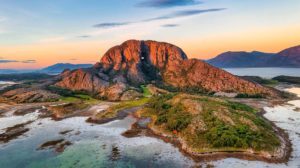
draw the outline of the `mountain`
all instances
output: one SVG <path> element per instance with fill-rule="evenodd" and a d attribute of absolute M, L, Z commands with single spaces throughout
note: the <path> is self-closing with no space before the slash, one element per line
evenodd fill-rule
<path fill-rule="evenodd" d="M 226 52 L 221 54 L 216 57 L 206 61 L 208 62 L 208 63 L 214 66 L 225 68 L 249 67 L 300 67 L 300 46 L 296 46 L 282 51 L 278 53 L 265 53 L 256 51 L 252 52 Z"/>
<path fill-rule="evenodd" d="M 66 69 L 72 70 L 76 69 L 85 68 L 89 68 L 93 66 L 92 64 L 78 64 L 62 63 L 58 63 L 47 67 L 40 70 L 40 72 L 49 73 L 60 73 L 64 71 Z"/>
<path fill-rule="evenodd" d="M 224 68 L 231 67 L 249 67 L 268 66 L 267 64 L 269 63 L 266 61 L 270 59 L 275 56 L 273 55 L 275 54 L 265 53 L 255 51 L 253 52 L 227 52 L 223 53 L 216 57 L 207 61 L 210 64 L 219 67 L 226 67 Z"/>
<path fill-rule="evenodd" d="M 282 56 L 287 63 L 287 64 L 291 66 L 295 66 L 300 67 L 300 45 L 298 46 L 292 47 L 282 51 L 277 54 L 281 56 Z"/>
<path fill-rule="evenodd" d="M 61 80 L 55 85 L 57 86 L 74 90 L 86 91 L 94 94 L 100 97 L 112 100 L 119 100 L 121 96 L 131 89 L 138 88 L 143 84 L 153 83 L 160 86 L 189 91 L 212 92 L 230 92 L 252 94 L 272 94 L 272 92 L 260 85 L 244 80 L 225 71 L 212 66 L 202 61 L 195 59 L 189 59 L 183 51 L 178 47 L 167 43 L 152 41 L 145 41 L 129 40 L 120 45 L 114 47 L 108 50 L 98 63 L 91 68 L 68 71 L 64 71 L 61 75 Z"/>

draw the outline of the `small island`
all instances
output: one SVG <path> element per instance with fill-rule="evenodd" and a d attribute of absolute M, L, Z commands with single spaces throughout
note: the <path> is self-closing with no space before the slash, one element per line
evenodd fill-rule
<path fill-rule="evenodd" d="M 205 96 L 193 95 L 182 93 L 177 93 L 173 94 L 169 94 L 153 97 L 145 107 L 137 112 L 137 116 L 140 118 L 150 117 L 151 121 L 148 125 L 149 129 L 156 135 L 160 137 L 165 138 L 177 145 L 186 153 L 197 159 L 212 159 L 229 156 L 247 158 L 251 160 L 254 159 L 277 162 L 285 159 L 287 153 L 285 153 L 286 137 L 278 132 L 281 131 L 260 115 L 258 110 L 247 105 L 219 98 Z"/>

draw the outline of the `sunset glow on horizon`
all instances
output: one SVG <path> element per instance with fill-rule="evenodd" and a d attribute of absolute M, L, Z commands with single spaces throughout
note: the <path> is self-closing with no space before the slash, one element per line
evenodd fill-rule
<path fill-rule="evenodd" d="M 13 0 L 1 2 L 0 9 L 0 69 L 37 69 L 57 63 L 96 63 L 108 49 L 130 39 L 163 41 L 174 44 L 183 49 L 190 58 L 208 59 L 227 51 L 247 51 L 278 52 L 289 47 L 300 45 L 300 0 L 295 0 L 247 0 L 243 1 L 229 0 L 204 0 L 200 1 L 194 0 L 175 1 L 147 0 L 134 0 L 130 1 L 118 0 L 103 1 L 93 0 L 88 2 L 77 0 L 72 1 L 67 0 L 40 1 L 36 0 L 20 1 Z"/>

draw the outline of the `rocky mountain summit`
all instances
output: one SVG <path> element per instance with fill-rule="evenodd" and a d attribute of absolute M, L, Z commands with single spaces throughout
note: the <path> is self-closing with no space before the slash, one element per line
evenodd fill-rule
<path fill-rule="evenodd" d="M 122 96 L 128 94 L 127 92 L 137 92 L 140 85 L 152 83 L 160 86 L 187 91 L 212 92 L 229 92 L 249 94 L 257 94 L 272 95 L 273 92 L 262 86 L 242 79 L 197 59 L 189 59 L 183 51 L 178 47 L 167 43 L 152 41 L 147 41 L 129 40 L 120 45 L 113 47 L 106 52 L 99 62 L 95 64 L 92 68 L 80 69 L 71 71 L 69 70 L 65 71 L 60 75 L 61 80 L 54 85 L 77 91 L 83 91 L 91 93 L 99 97 L 111 100 L 120 100 Z"/>

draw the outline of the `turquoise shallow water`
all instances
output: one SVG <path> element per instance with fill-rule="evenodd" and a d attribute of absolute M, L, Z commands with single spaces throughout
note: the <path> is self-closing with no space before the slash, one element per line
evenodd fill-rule
<path fill-rule="evenodd" d="M 38 120 L 28 127 L 32 129 L 19 139 L 11 141 L 7 144 L 0 144 L 0 163 L 1 167 L 22 167 L 35 168 L 46 167 L 53 168 L 60 167 L 64 168 L 71 167 L 145 167 L 189 167 L 193 165 L 193 161 L 181 154 L 178 149 L 156 138 L 145 137 L 127 138 L 120 135 L 129 128 L 131 124 L 135 121 L 132 117 L 128 117 L 123 120 L 119 120 L 103 125 L 94 125 L 86 123 L 84 117 L 75 117 L 59 121 L 54 121 L 47 119 Z M 50 140 L 60 139 L 63 138 L 74 144 L 68 147 L 63 153 L 57 153 L 52 150 L 36 150 L 43 143 Z M 66 135 L 60 135 L 59 132 L 65 130 L 74 130 Z"/>

